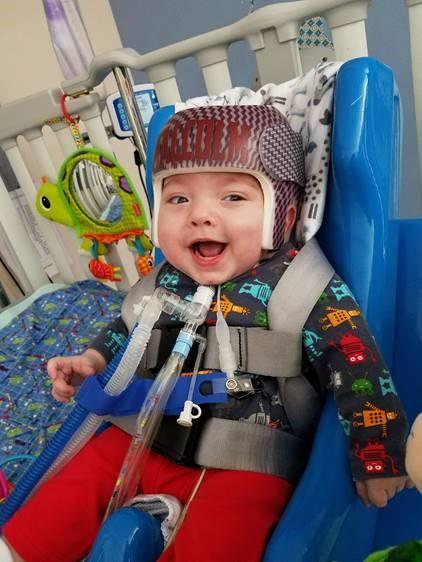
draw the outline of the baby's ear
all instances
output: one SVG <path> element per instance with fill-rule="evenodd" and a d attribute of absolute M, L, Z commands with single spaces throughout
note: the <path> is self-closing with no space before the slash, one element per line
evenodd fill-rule
<path fill-rule="evenodd" d="M 417 489 L 422 493 L 422 412 L 415 420 L 412 426 L 410 434 L 407 441 L 406 450 L 406 457 L 405 459 L 406 469 L 409 476 L 414 483 Z"/>
<path fill-rule="evenodd" d="M 298 218 L 298 208 L 296 202 L 290 202 L 287 208 L 285 221 L 284 232 L 284 242 L 287 242 L 290 238 L 290 236 Z"/>

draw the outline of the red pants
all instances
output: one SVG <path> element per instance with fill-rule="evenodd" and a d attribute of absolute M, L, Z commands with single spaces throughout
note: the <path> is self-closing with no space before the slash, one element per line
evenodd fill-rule
<path fill-rule="evenodd" d="M 44 484 L 4 527 L 4 536 L 26 562 L 75 562 L 87 555 L 98 531 L 131 437 L 113 426 L 91 440 L 60 473 Z M 163 562 L 259 562 L 271 529 L 275 525 L 291 494 L 291 484 L 277 477 L 253 472 L 208 469 L 188 510 L 182 526 L 172 543 L 158 559 Z M 199 469 L 180 466 L 155 453 L 151 453 L 141 475 L 139 492 L 144 493 L 164 493 L 176 496 L 184 505 L 200 475 Z"/>

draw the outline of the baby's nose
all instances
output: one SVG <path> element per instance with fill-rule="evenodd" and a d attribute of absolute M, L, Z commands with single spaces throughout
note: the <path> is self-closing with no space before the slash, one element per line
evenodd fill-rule
<path fill-rule="evenodd" d="M 192 208 L 192 210 L 190 218 L 191 224 L 199 226 L 206 225 L 210 226 L 215 224 L 215 219 L 214 215 L 205 205 L 199 205 Z"/>

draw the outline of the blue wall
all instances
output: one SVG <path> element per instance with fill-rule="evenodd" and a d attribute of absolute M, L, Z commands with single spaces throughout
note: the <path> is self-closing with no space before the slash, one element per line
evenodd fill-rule
<path fill-rule="evenodd" d="M 140 53 L 145 53 L 158 48 L 231 23 L 248 14 L 251 0 L 109 0 L 111 5 L 123 45 L 134 48 Z M 402 190 L 400 213 L 401 217 L 413 217 L 422 216 L 422 192 L 417 155 L 415 118 L 413 101 L 407 9 L 403 0 L 373 0 L 369 9 L 367 24 L 368 44 L 369 54 L 380 59 L 393 69 L 401 93 L 404 112 L 403 124 L 404 128 Z M 238 43 L 231 46 L 229 52 L 229 62 L 233 83 L 238 86 L 253 87 L 255 75 L 255 63 L 245 44 Z M 178 78 L 182 99 L 206 93 L 201 74 L 193 60 L 188 59 L 178 63 Z M 255 0 L 255 9 L 276 2 L 269 0 Z M 146 81 L 146 76 L 142 73 L 137 73 L 134 78 L 137 83 Z"/>

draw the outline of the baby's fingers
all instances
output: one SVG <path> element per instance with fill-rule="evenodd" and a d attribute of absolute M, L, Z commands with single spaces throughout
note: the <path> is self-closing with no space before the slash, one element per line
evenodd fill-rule
<path fill-rule="evenodd" d="M 393 497 L 395 492 L 393 491 L 389 493 L 386 489 L 380 488 L 368 488 L 368 496 L 370 503 L 376 507 L 381 508 L 386 506 L 389 500 Z"/>
<path fill-rule="evenodd" d="M 72 362 L 72 368 L 73 374 L 79 375 L 83 378 L 94 374 L 94 370 L 92 364 L 88 361 L 86 357 L 80 355 L 73 357 Z"/>
<path fill-rule="evenodd" d="M 75 390 L 72 385 L 70 385 L 62 376 L 53 381 L 53 385 L 52 394 L 55 399 L 61 402 L 68 402 L 75 394 Z"/>
<path fill-rule="evenodd" d="M 371 504 L 368 496 L 368 492 L 367 488 L 366 483 L 365 481 L 356 481 L 355 483 L 357 492 L 361 500 L 365 507 L 370 507 Z"/>
<path fill-rule="evenodd" d="M 51 380 L 53 381 L 63 376 L 70 376 L 72 372 L 72 366 L 70 361 L 68 357 L 54 357 L 48 361 L 47 366 L 47 372 Z"/>

